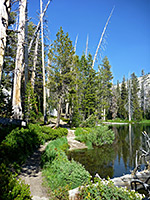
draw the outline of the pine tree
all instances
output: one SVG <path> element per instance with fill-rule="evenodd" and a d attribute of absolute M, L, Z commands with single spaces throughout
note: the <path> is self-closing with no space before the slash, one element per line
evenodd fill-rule
<path fill-rule="evenodd" d="M 26 88 L 25 97 L 25 117 L 27 122 L 30 121 L 30 122 L 34 122 L 37 117 L 36 106 L 37 103 L 34 91 L 30 81 L 27 84 Z"/>
<path fill-rule="evenodd" d="M 121 114 L 121 95 L 120 84 L 118 80 L 117 82 L 117 86 L 116 90 L 117 102 L 118 109 L 117 113 L 117 117 L 121 118 L 122 117 Z"/>
<path fill-rule="evenodd" d="M 125 80 L 125 76 L 124 75 L 123 80 L 121 86 L 121 97 L 120 112 L 121 118 L 126 119 L 127 119 L 127 105 L 128 97 L 126 84 Z"/>
<path fill-rule="evenodd" d="M 93 68 L 92 67 L 92 62 L 93 62 L 91 54 L 89 53 L 87 57 L 87 59 L 84 54 L 82 56 L 80 60 L 80 81 L 81 79 L 80 86 L 80 93 L 81 95 L 80 100 L 82 113 L 84 120 L 88 118 L 90 115 L 94 113 L 95 109 L 96 101 L 96 86 L 95 88 L 96 80 L 96 74 Z"/>
<path fill-rule="evenodd" d="M 142 119 L 141 108 L 140 110 L 139 99 L 138 95 L 139 89 L 139 83 L 136 75 L 134 74 L 136 73 L 132 73 L 131 76 L 132 85 L 131 92 L 132 96 L 131 98 L 133 110 L 133 118 L 134 120 L 138 120 L 138 121 Z"/>
<path fill-rule="evenodd" d="M 98 107 L 97 109 L 99 117 L 102 117 L 103 120 L 105 120 L 108 113 L 108 112 L 110 105 L 110 101 L 112 94 L 112 82 L 113 76 L 111 70 L 111 66 L 107 57 L 105 57 L 102 62 L 102 64 L 100 68 L 99 66 L 98 79 L 98 86 L 97 103 Z"/>
<path fill-rule="evenodd" d="M 56 39 L 51 46 L 49 53 L 50 66 L 49 83 L 50 90 L 54 92 L 52 93 L 55 93 L 55 97 L 57 106 L 57 121 L 56 126 L 59 126 L 61 113 L 62 103 L 68 93 L 69 89 L 69 86 L 72 81 L 72 64 L 74 52 L 74 47 L 73 49 L 72 43 L 67 32 L 66 35 L 63 31 L 62 26 L 56 35 Z"/>
<path fill-rule="evenodd" d="M 115 119 L 117 116 L 118 109 L 117 100 L 117 93 L 113 85 L 112 90 L 112 96 L 111 101 L 110 110 L 112 117 L 112 119 Z"/>

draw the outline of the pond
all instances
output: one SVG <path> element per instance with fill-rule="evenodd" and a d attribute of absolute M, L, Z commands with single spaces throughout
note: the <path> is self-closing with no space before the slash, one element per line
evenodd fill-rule
<path fill-rule="evenodd" d="M 143 134 L 142 136 L 142 131 L 147 131 L 145 132 L 150 133 L 150 125 L 142 124 L 137 124 L 131 125 L 113 125 L 108 127 L 113 130 L 115 133 L 115 140 L 113 144 L 114 145 L 106 145 L 99 148 L 90 149 L 90 150 L 86 149 L 82 150 L 72 151 L 68 153 L 68 158 L 71 159 L 73 158 L 76 161 L 82 164 L 89 173 L 94 177 L 97 172 L 102 178 L 106 178 L 109 176 L 110 178 L 122 176 L 122 175 L 130 173 L 135 167 L 135 164 L 136 150 L 139 150 L 141 148 L 145 149 L 145 140 Z"/>

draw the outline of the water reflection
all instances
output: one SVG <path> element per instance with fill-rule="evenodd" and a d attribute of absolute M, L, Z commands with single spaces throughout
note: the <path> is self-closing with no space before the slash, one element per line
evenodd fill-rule
<path fill-rule="evenodd" d="M 85 166 L 86 170 L 88 170 L 93 177 L 94 177 L 97 172 L 102 178 L 107 178 L 108 176 L 111 178 L 120 176 L 124 174 L 130 173 L 130 169 L 131 171 L 135 166 L 135 160 L 136 150 L 144 147 L 143 137 L 141 133 L 143 131 L 147 131 L 145 132 L 150 133 L 150 125 L 138 125 L 140 124 L 133 125 L 129 124 L 131 125 L 117 125 L 109 126 L 115 133 L 115 140 L 113 145 L 106 145 L 99 148 L 95 148 L 91 150 L 81 150 L 70 152 L 68 154 L 68 158 L 70 159 L 74 158 L 73 159 L 79 162 L 83 165 Z"/>

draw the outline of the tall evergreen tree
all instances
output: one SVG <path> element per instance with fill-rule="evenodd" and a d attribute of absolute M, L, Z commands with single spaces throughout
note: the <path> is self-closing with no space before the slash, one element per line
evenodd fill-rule
<path fill-rule="evenodd" d="M 96 74 L 93 68 L 92 67 L 92 62 L 93 62 L 91 54 L 89 53 L 87 57 L 87 59 L 84 54 L 82 56 L 80 62 L 80 78 L 81 82 L 80 89 L 81 96 L 80 100 L 81 104 L 81 108 L 83 116 L 84 119 L 88 118 L 91 114 L 93 114 L 95 110 L 96 96 L 96 86 L 95 88 L 96 80 Z"/>
<path fill-rule="evenodd" d="M 117 107 L 118 105 L 117 117 L 121 118 L 121 93 L 120 84 L 118 80 L 117 82 L 116 92 L 117 100 Z"/>
<path fill-rule="evenodd" d="M 145 118 L 146 106 L 146 94 L 145 90 L 146 82 L 146 76 L 144 70 L 142 70 L 142 74 L 141 87 L 140 93 L 141 103 L 141 107 L 143 118 Z"/>
<path fill-rule="evenodd" d="M 56 126 L 59 126 L 60 120 L 61 111 L 63 99 L 65 99 L 66 96 L 69 90 L 69 87 L 72 80 L 72 75 L 71 77 L 72 71 L 72 64 L 74 52 L 74 47 L 73 49 L 72 43 L 69 37 L 68 33 L 65 34 L 62 28 L 62 26 L 56 35 L 56 39 L 51 46 L 49 53 L 50 67 L 49 86 L 52 92 L 53 91 L 55 93 L 55 97 L 57 105 L 57 121 Z"/>
<path fill-rule="evenodd" d="M 101 116 L 103 119 L 104 121 L 106 118 L 107 113 L 108 115 L 108 109 L 110 105 L 110 101 L 112 94 L 112 82 L 113 76 L 111 70 L 111 66 L 107 57 L 105 57 L 102 62 L 102 64 L 100 68 L 99 67 L 98 78 L 98 86 L 97 103 L 97 109 L 99 117 Z"/>
<path fill-rule="evenodd" d="M 111 115 L 112 119 L 115 119 L 117 116 L 118 109 L 117 100 L 117 92 L 115 88 L 114 87 L 113 85 L 112 90 L 112 96 L 111 101 L 110 110 L 112 117 Z"/>
<path fill-rule="evenodd" d="M 124 75 L 123 80 L 121 86 L 121 97 L 120 112 L 121 118 L 126 119 L 127 117 L 127 103 L 128 97 L 126 84 L 125 80 L 125 76 Z"/>
<path fill-rule="evenodd" d="M 139 83 L 136 75 L 134 74 L 136 73 L 132 73 L 131 76 L 132 85 L 131 92 L 132 96 L 131 98 L 133 110 L 133 119 L 136 120 L 141 120 L 142 118 L 141 111 L 139 103 L 139 99 L 138 95 L 139 89 Z"/>

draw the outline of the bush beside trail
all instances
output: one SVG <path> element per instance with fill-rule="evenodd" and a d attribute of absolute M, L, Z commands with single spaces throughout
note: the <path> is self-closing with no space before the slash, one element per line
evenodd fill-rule
<path fill-rule="evenodd" d="M 9 200 L 16 199 L 16 200 L 31 199 L 29 186 L 24 184 L 24 183 L 19 180 L 16 179 L 17 174 L 14 173 L 27 158 L 28 156 L 32 154 L 35 149 L 39 147 L 39 145 L 44 143 L 45 141 L 49 140 L 53 140 L 54 138 L 61 137 L 65 135 L 67 135 L 68 130 L 63 128 L 52 130 L 51 128 L 37 125 L 33 124 L 28 124 L 30 125 L 26 128 L 17 128 L 13 129 L 10 133 L 4 136 L 2 141 L 0 145 L 0 149 L 1 153 L 0 158 L 1 165 L 0 166 L 0 199 L 4 200 L 7 199 Z M 1 132 L 3 132 L 5 128 L 1 128 Z"/>
<path fill-rule="evenodd" d="M 59 199 L 68 199 L 68 190 L 75 188 L 85 183 L 90 179 L 90 175 L 81 164 L 76 162 L 73 160 L 69 161 L 65 153 L 68 149 L 68 143 L 66 137 L 62 137 L 64 138 L 57 139 L 48 144 L 43 155 L 42 156 L 42 163 L 44 167 L 43 171 L 43 175 L 45 176 L 46 183 L 53 192 L 54 198 Z"/>
<path fill-rule="evenodd" d="M 75 131 L 76 139 L 87 144 L 87 143 L 91 143 L 93 147 L 94 146 L 101 146 L 105 144 L 112 144 L 115 138 L 115 135 L 113 131 L 111 130 L 109 130 L 107 126 L 101 125 L 102 126 L 98 126 L 93 128 L 79 128 Z"/>

